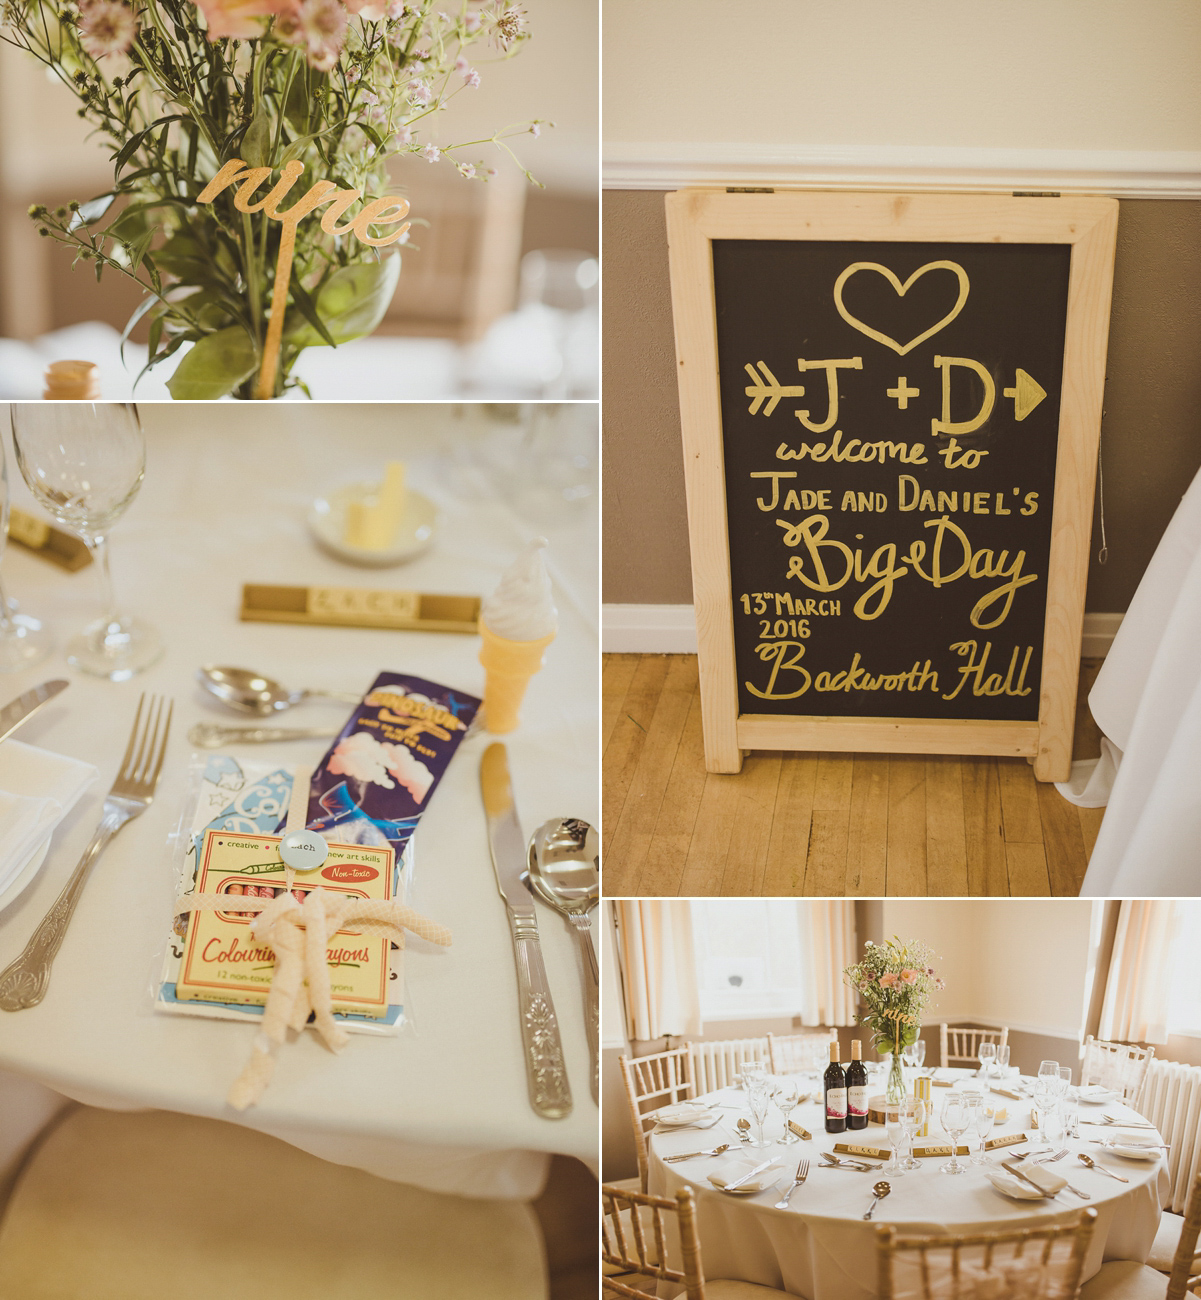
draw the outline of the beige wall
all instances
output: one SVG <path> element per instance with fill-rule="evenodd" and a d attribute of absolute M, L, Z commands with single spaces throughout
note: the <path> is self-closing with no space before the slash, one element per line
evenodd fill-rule
<path fill-rule="evenodd" d="M 949 0 L 856 0 L 758 0 L 752 5 L 732 5 L 716 0 L 605 0 L 605 153 L 621 152 L 623 142 L 756 142 L 792 150 L 809 144 L 855 146 L 880 144 L 1106 150 L 1200 150 L 1201 144 L 1201 9 L 1191 0 L 1011 0 L 1002 6 Z"/>
<path fill-rule="evenodd" d="M 1121 204 L 1102 441 L 1109 559 L 1104 568 L 1095 561 L 1099 537 L 1095 530 L 1086 607 L 1093 612 L 1123 612 L 1181 496 L 1201 463 L 1201 201 L 1133 200 Z M 608 603 L 690 604 L 691 584 L 662 192 L 608 191 L 603 204 L 605 262 L 604 363 L 604 600 Z"/>

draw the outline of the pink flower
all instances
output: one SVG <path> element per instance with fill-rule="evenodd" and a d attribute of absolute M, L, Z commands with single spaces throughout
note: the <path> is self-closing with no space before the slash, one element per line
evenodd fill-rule
<path fill-rule="evenodd" d="M 893 972 L 886 972 L 880 976 L 879 982 L 882 987 L 889 988 L 894 987 L 898 982 L 899 976 Z"/>
<path fill-rule="evenodd" d="M 293 8 L 291 0 L 196 0 L 206 22 L 208 39 L 212 41 L 227 37 L 235 39 L 252 39 L 263 35 L 264 19 L 270 15 L 283 13 Z"/>
<path fill-rule="evenodd" d="M 470 68 L 463 74 L 463 78 L 467 86 L 471 88 L 478 88 L 481 83 L 480 74 L 474 68 Z"/>
<path fill-rule="evenodd" d="M 407 92 L 410 102 L 419 106 L 428 106 L 432 99 L 433 93 L 429 85 L 420 79 L 416 79 L 408 82 Z"/>
<path fill-rule="evenodd" d="M 441 149 L 432 143 L 426 145 L 422 151 L 422 156 L 430 163 L 435 163 L 440 159 L 441 153 Z"/>
<path fill-rule="evenodd" d="M 382 21 L 387 14 L 387 0 L 344 0 L 347 9 L 366 21 Z"/>
<path fill-rule="evenodd" d="M 465 179 L 473 179 L 476 173 L 475 165 L 470 163 L 459 163 L 456 168 Z"/>
<path fill-rule="evenodd" d="M 348 19 L 346 10 L 338 0 L 302 0 L 297 8 L 283 15 L 275 28 L 282 38 L 292 44 L 305 46 L 308 65 L 319 71 L 329 71 L 337 61 L 344 43 Z"/>
<path fill-rule="evenodd" d="M 131 47 L 137 32 L 137 23 L 133 12 L 127 5 L 106 0 L 92 0 L 82 6 L 78 26 L 81 44 L 86 52 L 96 61 L 113 54 L 126 54 Z"/>
<path fill-rule="evenodd" d="M 464 22 L 464 29 L 468 34 L 473 34 L 479 30 L 481 25 L 481 16 L 477 13 L 468 14 Z"/>
<path fill-rule="evenodd" d="M 908 985 L 912 985 L 916 983 L 921 974 L 918 970 L 907 968 L 902 970 L 900 977 L 902 982 Z"/>
<path fill-rule="evenodd" d="M 412 132 L 410 126 L 404 125 L 396 131 L 395 136 L 398 143 L 403 144 L 407 144 L 411 142 L 412 138 Z"/>

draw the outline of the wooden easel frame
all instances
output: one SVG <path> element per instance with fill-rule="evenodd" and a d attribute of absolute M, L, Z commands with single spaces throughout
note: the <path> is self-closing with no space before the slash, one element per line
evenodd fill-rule
<path fill-rule="evenodd" d="M 830 192 L 734 193 L 700 188 L 667 194 L 666 206 L 706 765 L 709 772 L 738 772 L 747 749 L 1025 756 L 1039 781 L 1065 780 L 1069 775 L 1108 336 L 1118 205 L 1115 199 Z M 1071 258 L 1038 722 L 739 714 L 738 704 L 711 241 L 719 239 L 1069 244 Z"/>

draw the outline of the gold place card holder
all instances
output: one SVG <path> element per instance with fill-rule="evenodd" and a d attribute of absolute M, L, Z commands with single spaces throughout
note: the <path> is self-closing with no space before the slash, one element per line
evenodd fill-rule
<path fill-rule="evenodd" d="M 7 533 L 9 539 L 32 551 L 62 568 L 74 572 L 91 563 L 91 555 L 85 543 L 79 538 L 55 528 L 45 521 L 14 507 L 10 509 Z"/>
<path fill-rule="evenodd" d="M 436 632 L 476 633 L 481 601 L 477 596 L 431 594 L 403 591 L 317 586 L 310 587 L 245 584 L 242 593 L 241 620 Z"/>
<path fill-rule="evenodd" d="M 812 1134 L 806 1129 L 794 1121 L 788 1121 L 788 1127 L 790 1131 L 803 1140 L 812 1140 Z"/>

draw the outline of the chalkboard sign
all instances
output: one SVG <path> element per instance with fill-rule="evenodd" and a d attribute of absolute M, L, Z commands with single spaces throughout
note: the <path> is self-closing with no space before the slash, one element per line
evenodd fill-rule
<path fill-rule="evenodd" d="M 744 749 L 759 748 L 1026 755 L 1042 780 L 1064 779 L 1069 769 L 1117 208 L 1113 200 L 685 191 L 667 197 L 707 765 L 713 771 L 738 771 Z"/>

